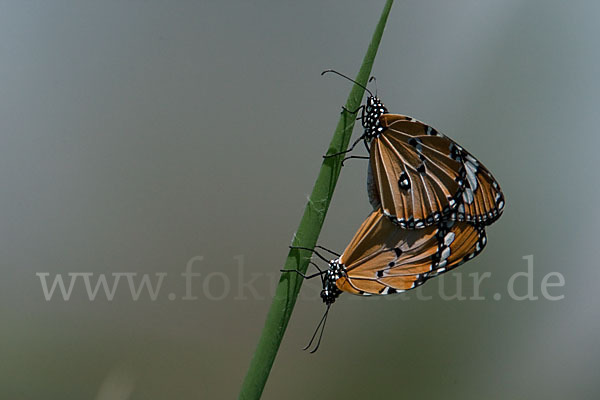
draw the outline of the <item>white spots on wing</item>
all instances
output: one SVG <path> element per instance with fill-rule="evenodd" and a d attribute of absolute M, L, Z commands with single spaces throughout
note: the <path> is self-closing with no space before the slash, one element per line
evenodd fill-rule
<path fill-rule="evenodd" d="M 402 172 L 400 175 L 398 183 L 399 183 L 399 187 L 403 190 L 407 190 L 410 189 L 410 183 L 408 175 L 406 172 Z"/>
<path fill-rule="evenodd" d="M 467 179 L 472 190 L 476 190 L 478 186 L 478 184 L 476 176 L 477 172 L 477 168 L 472 165 L 472 164 L 468 162 L 464 165 L 466 165 Z"/>
<path fill-rule="evenodd" d="M 498 207 L 499 209 L 503 209 L 504 205 L 504 201 L 503 200 L 498 203 Z"/>
<path fill-rule="evenodd" d="M 472 190 L 470 188 L 466 188 L 464 192 L 463 193 L 463 200 L 468 204 L 472 204 L 474 200 L 474 198 Z"/>
<path fill-rule="evenodd" d="M 445 260 L 450 256 L 451 252 L 450 248 L 448 247 L 446 247 L 442 252 L 440 258 L 442 261 Z"/>
<path fill-rule="evenodd" d="M 455 238 L 455 234 L 453 232 L 448 232 L 444 238 L 444 243 L 447 247 L 448 246 L 453 242 Z"/>
<path fill-rule="evenodd" d="M 472 163 L 474 166 L 478 167 L 479 165 L 479 164 L 478 160 L 474 158 L 474 157 L 469 154 L 466 154 L 466 158 L 468 162 Z"/>

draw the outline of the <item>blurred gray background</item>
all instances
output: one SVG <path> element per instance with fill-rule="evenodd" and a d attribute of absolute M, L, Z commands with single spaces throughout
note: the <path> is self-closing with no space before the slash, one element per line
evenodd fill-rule
<path fill-rule="evenodd" d="M 0 4 L 0 245 L 2 272 L 0 283 L 0 397 L 9 399 L 235 399 L 261 331 L 273 288 L 351 84 L 340 78 L 318 76 L 325 67 L 355 76 L 384 2 L 177 2 L 5 1 Z M 373 71 L 377 78 L 379 95 L 390 110 L 426 121 L 465 146 L 492 170 L 504 189 L 508 205 L 503 217 L 488 229 L 488 245 L 481 257 L 409 294 L 368 299 L 344 295 L 333 307 L 320 351 L 313 356 L 301 351 L 325 309 L 318 297 L 319 281 L 305 284 L 263 396 L 267 399 L 375 398 L 524 399 L 598 399 L 599 320 L 597 241 L 599 219 L 596 168 L 600 143 L 599 6 L 598 2 L 455 0 L 395 2 Z M 365 187 L 366 163 L 357 159 L 344 168 L 319 243 L 342 251 L 369 210 Z M 135 302 L 123 277 L 111 302 L 102 292 L 90 302 L 80 275 L 67 302 L 57 293 L 47 302 L 37 273 L 48 273 L 48 280 L 74 272 L 99 274 L 128 273 L 166 275 L 155 302 L 144 291 Z M 515 273 L 527 271 L 527 255 L 533 255 L 533 293 L 539 299 L 518 301 L 508 297 L 508 282 Z M 485 300 L 446 299 L 461 281 L 463 296 L 474 297 L 471 274 L 491 272 L 478 291 Z M 563 300 L 551 301 L 542 296 L 541 283 L 550 272 L 561 272 L 566 285 L 548 289 Z M 192 262 L 194 300 L 187 300 L 183 273 Z M 521 295 L 529 289 L 525 277 L 515 279 L 515 291 Z"/>

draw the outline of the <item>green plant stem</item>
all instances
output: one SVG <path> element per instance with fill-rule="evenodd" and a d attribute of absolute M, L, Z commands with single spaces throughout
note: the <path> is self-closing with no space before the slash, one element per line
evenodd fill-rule
<path fill-rule="evenodd" d="M 264 328 L 241 389 L 239 399 L 248 400 L 258 400 L 262 393 L 293 310 L 303 279 L 296 273 L 282 273 L 273 301 L 267 316 Z M 343 155 L 324 159 L 317 179 L 292 244 L 313 249 L 316 244 L 326 216 L 340 172 Z M 393 1 L 387 0 L 356 79 L 361 85 L 366 86 Z M 338 123 L 327 154 L 333 154 L 347 150 L 352 133 L 356 115 L 343 112 Z M 285 263 L 285 270 L 297 270 L 305 274 L 310 256 L 309 252 L 291 249 Z M 360 105 L 365 90 L 359 86 L 354 84 L 345 105 L 346 109 L 355 111 Z"/>

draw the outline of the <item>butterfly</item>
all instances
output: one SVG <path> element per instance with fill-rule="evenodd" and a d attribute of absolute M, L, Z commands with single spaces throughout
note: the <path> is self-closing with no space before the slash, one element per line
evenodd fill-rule
<path fill-rule="evenodd" d="M 322 73 L 333 72 L 361 86 L 370 94 L 365 104 L 354 111 L 344 110 L 355 114 L 362 110 L 360 118 L 364 132 L 347 151 L 325 156 L 332 157 L 352 151 L 358 142 L 363 141 L 369 151 L 369 165 L 367 182 L 369 198 L 374 209 L 381 207 L 384 213 L 403 229 L 418 229 L 433 225 L 443 220 L 465 221 L 485 225 L 489 225 L 499 218 L 505 205 L 504 196 L 497 181 L 486 167 L 466 150 L 451 139 L 430 126 L 411 117 L 397 114 L 390 114 L 382 102 L 365 87 L 348 77 L 334 70 L 327 70 Z"/>
<path fill-rule="evenodd" d="M 483 250 L 487 241 L 484 228 L 468 222 L 452 221 L 444 221 L 419 230 L 405 230 L 393 223 L 381 210 L 377 209 L 364 221 L 344 251 L 339 255 L 323 247 L 317 246 L 336 255 L 335 259 L 329 260 L 313 249 L 297 247 L 301 250 L 309 250 L 328 263 L 328 269 L 323 270 L 311 262 L 320 272 L 310 275 L 305 275 L 296 270 L 281 270 L 285 272 L 296 272 L 308 279 L 320 276 L 322 283 L 321 297 L 327 308 L 309 344 L 306 348 L 310 347 L 320 327 L 324 328 L 329 308 L 343 292 L 359 295 L 384 295 L 404 292 L 422 285 L 429 279 L 452 269 L 473 258 Z"/>

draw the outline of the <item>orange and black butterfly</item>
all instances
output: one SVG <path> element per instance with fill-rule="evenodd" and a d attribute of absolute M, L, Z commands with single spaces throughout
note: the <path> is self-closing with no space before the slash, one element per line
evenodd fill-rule
<path fill-rule="evenodd" d="M 365 87 L 357 83 L 369 93 L 366 104 L 351 113 L 362 111 L 360 118 L 364 132 L 348 151 L 325 156 L 330 157 L 350 152 L 362 140 L 368 148 L 370 161 L 368 175 L 369 198 L 374 208 L 382 207 L 384 213 L 402 228 L 417 229 L 433 225 L 442 220 L 466 221 L 488 226 L 501 215 L 505 203 L 503 194 L 497 182 L 488 169 L 462 147 L 430 126 L 405 115 L 390 114 L 382 102 Z M 326 70 L 335 73 L 351 81 L 355 81 L 337 71 Z"/>
<path fill-rule="evenodd" d="M 467 222 L 451 221 L 444 221 L 419 230 L 406 230 L 398 227 L 378 208 L 365 220 L 341 255 L 330 261 L 315 251 L 319 257 L 329 263 L 328 270 L 321 270 L 316 264 L 312 263 L 320 272 L 308 276 L 301 274 L 304 278 L 321 277 L 323 288 L 320 295 L 327 309 L 307 348 L 311 345 L 320 326 L 324 326 L 329 308 L 341 293 L 345 292 L 357 295 L 383 295 L 403 292 L 419 286 L 431 278 L 456 267 L 478 255 L 486 244 L 485 228 Z M 301 272 L 293 270 L 283 270 L 287 272 Z"/>

